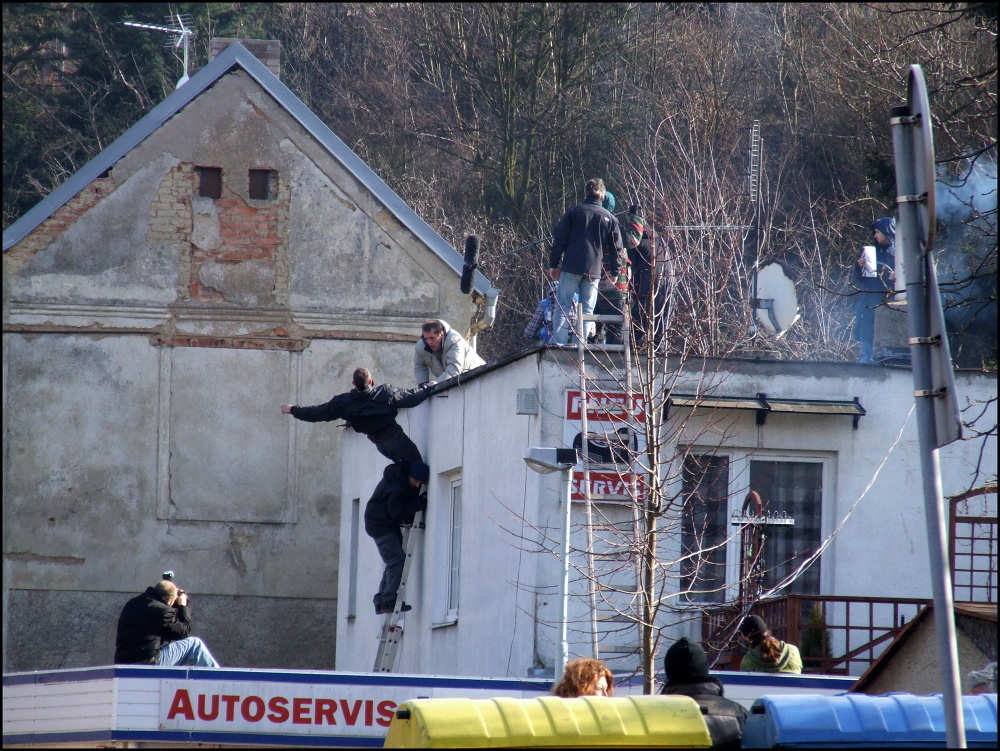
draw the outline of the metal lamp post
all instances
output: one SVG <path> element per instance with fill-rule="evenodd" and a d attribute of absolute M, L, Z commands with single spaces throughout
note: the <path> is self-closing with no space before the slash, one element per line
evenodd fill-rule
<path fill-rule="evenodd" d="M 563 560 L 561 595 L 560 637 L 554 662 L 554 680 L 558 681 L 564 671 L 568 656 L 567 624 L 568 620 L 569 560 L 571 521 L 571 495 L 573 466 L 577 463 L 576 449 L 541 447 L 530 447 L 524 461 L 533 470 L 542 474 L 560 471 L 563 476 L 564 515 L 563 546 L 562 556 Z"/>

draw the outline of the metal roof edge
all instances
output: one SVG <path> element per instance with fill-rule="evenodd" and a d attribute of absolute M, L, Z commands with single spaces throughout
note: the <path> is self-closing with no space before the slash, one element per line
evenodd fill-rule
<path fill-rule="evenodd" d="M 235 65 L 239 66 L 273 97 L 288 113 L 358 180 L 369 189 L 392 214 L 461 277 L 464 256 L 453 248 L 408 205 L 262 62 L 237 41 L 231 44 L 108 146 L 62 183 L 3 232 L 3 251 L 7 250 L 20 241 L 45 220 L 214 83 Z M 477 269 L 474 278 L 474 288 L 483 295 L 494 285 Z"/>
<path fill-rule="evenodd" d="M 196 73 L 182 86 L 174 91 L 70 177 L 58 186 L 3 232 L 3 250 L 6 251 L 21 240 L 97 178 L 208 88 L 236 63 L 236 50 L 231 50 L 232 45 Z"/>

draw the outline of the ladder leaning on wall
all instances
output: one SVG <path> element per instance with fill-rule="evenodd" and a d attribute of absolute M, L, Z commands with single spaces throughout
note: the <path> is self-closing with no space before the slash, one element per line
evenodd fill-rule
<path fill-rule="evenodd" d="M 590 456 L 590 440 L 607 438 L 604 434 L 590 434 L 588 423 L 586 353 L 590 349 L 607 352 L 622 352 L 626 398 L 624 407 L 626 415 L 631 415 L 633 396 L 631 357 L 631 326 L 628 297 L 622 306 L 622 314 L 583 314 L 581 303 L 575 302 L 579 386 L 581 397 L 581 442 L 580 461 L 582 465 L 582 490 L 585 504 L 587 543 L 587 554 L 592 646 L 593 657 L 599 660 L 596 590 L 596 576 L 594 568 L 593 501 L 609 500 L 609 496 L 591 494 L 590 468 L 593 463 Z M 588 343 L 586 333 L 588 322 L 620 323 L 621 327 L 621 344 Z M 631 475 L 631 491 L 633 499 L 637 497 L 636 475 L 629 461 L 628 471 Z M 637 505 L 633 504 L 633 523 L 637 534 L 639 522 Z M 631 419 L 626 419 L 626 425 L 631 428 Z"/>
<path fill-rule="evenodd" d="M 424 525 L 424 511 L 419 511 L 415 514 L 412 525 L 402 527 L 402 542 L 405 555 L 401 578 L 393 611 L 385 615 L 379 638 L 379 643 L 373 669 L 373 672 L 394 672 L 399 647 L 404 631 L 404 611 L 406 587 L 417 542 L 423 537 Z"/>

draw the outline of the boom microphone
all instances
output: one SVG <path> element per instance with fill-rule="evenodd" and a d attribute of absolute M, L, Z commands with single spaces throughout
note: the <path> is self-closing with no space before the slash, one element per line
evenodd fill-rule
<path fill-rule="evenodd" d="M 460 284 L 461 293 L 467 294 L 471 291 L 472 287 L 473 276 L 478 264 L 479 242 L 478 236 L 471 235 L 466 238 L 463 269 Z"/>

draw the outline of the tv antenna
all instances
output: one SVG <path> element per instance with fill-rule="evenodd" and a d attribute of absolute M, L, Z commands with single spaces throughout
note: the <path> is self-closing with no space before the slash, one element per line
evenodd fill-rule
<path fill-rule="evenodd" d="M 190 39 L 194 37 L 193 26 L 193 19 L 191 15 L 178 13 L 166 17 L 166 21 L 170 26 L 161 26 L 125 21 L 124 25 L 132 27 L 163 32 L 169 34 L 176 35 L 175 39 L 170 38 L 164 43 L 164 47 L 170 47 L 177 48 L 183 46 L 183 74 L 177 83 L 175 88 L 179 88 L 189 80 L 188 71 Z"/>

